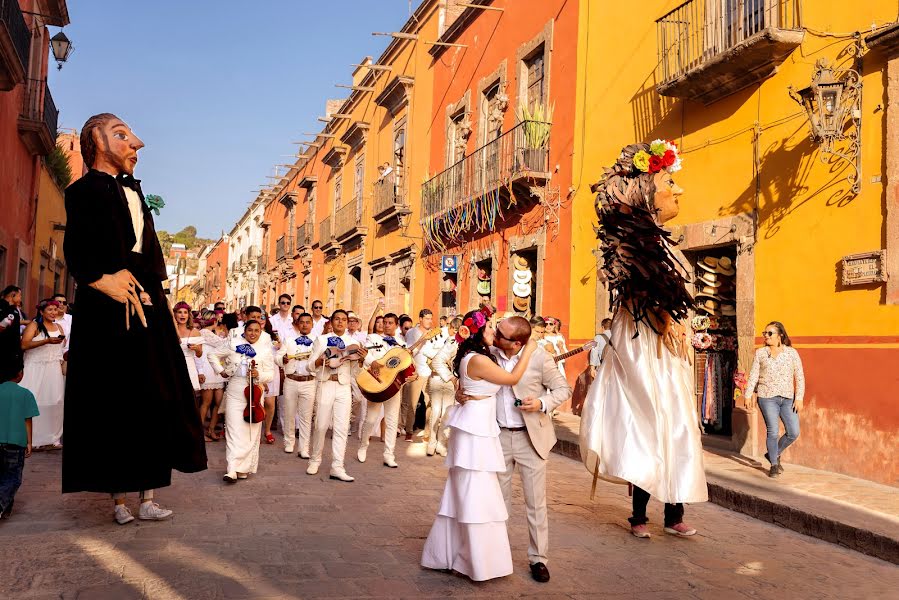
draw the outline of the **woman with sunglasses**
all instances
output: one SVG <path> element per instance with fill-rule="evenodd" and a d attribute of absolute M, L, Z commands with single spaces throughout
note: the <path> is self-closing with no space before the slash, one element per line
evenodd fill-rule
<path fill-rule="evenodd" d="M 766 425 L 767 433 L 765 458 L 770 462 L 769 477 L 778 477 L 784 470 L 780 462 L 781 455 L 798 437 L 800 432 L 799 413 L 803 408 L 805 383 L 801 358 L 794 348 L 783 324 L 777 321 L 773 321 L 767 325 L 762 333 L 766 345 L 756 351 L 746 390 L 750 408 L 757 391 L 759 405 Z M 783 422 L 786 433 L 778 439 L 779 421 Z"/>
<path fill-rule="evenodd" d="M 568 350 L 564 337 L 561 332 L 562 322 L 558 319 L 548 315 L 545 319 L 545 334 L 542 339 L 542 347 L 553 356 L 557 356 L 566 353 Z M 563 376 L 565 376 L 565 370 L 564 368 L 565 360 L 561 360 L 556 363 Z"/>

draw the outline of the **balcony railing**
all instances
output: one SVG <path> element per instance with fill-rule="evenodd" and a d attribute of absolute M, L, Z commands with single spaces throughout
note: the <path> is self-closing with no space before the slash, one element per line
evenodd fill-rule
<path fill-rule="evenodd" d="M 339 245 L 334 236 L 332 226 L 332 218 L 330 215 L 322 221 L 320 228 L 319 247 L 324 252 L 339 249 Z"/>
<path fill-rule="evenodd" d="M 298 252 L 301 249 L 306 248 L 312 245 L 313 229 L 311 223 L 306 223 L 296 228 L 296 243 Z"/>
<path fill-rule="evenodd" d="M 289 236 L 281 236 L 276 241 L 276 260 L 280 262 L 288 258 L 292 257 L 293 251 L 293 239 Z"/>
<path fill-rule="evenodd" d="M 24 81 L 26 71 L 29 61 L 31 38 L 29 30 L 19 6 L 18 0 L 0 0 L 0 90 L 7 91 Z"/>
<path fill-rule="evenodd" d="M 458 162 L 422 185 L 422 219 L 438 216 L 452 209 L 474 201 L 490 193 L 521 179 L 547 179 L 549 174 L 549 151 L 551 123 L 535 121 L 524 121 L 496 139 L 480 147 Z"/>
<path fill-rule="evenodd" d="M 56 144 L 58 112 L 45 80 L 29 79 L 26 86 L 22 108 L 19 118 L 18 127 L 21 138 L 32 154 L 39 155 L 47 155 Z"/>
<path fill-rule="evenodd" d="M 689 0 L 657 20 L 658 55 L 657 80 L 661 86 L 678 79 L 732 52 L 737 55 L 728 57 L 729 67 L 745 86 L 752 82 L 741 70 L 757 70 L 771 62 L 782 60 L 801 40 L 801 0 L 724 0 L 712 2 L 705 0 Z M 705 77 L 711 87 L 727 86 L 727 81 L 716 81 L 706 73 Z M 757 45 L 762 46 L 754 52 L 741 52 L 744 46 Z M 685 98 L 691 95 L 667 94 Z"/>
<path fill-rule="evenodd" d="M 367 232 L 366 221 L 364 217 L 364 205 L 356 200 L 351 202 L 340 208 L 336 211 L 335 216 L 334 236 L 338 242 L 342 244 L 361 236 L 364 236 Z"/>
<path fill-rule="evenodd" d="M 402 185 L 398 185 L 396 171 L 392 171 L 374 184 L 374 219 L 377 223 L 382 224 L 400 215 L 407 214 L 410 212 Z"/>

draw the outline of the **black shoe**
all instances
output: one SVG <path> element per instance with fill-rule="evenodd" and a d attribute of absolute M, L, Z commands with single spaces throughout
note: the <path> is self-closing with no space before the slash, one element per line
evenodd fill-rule
<path fill-rule="evenodd" d="M 769 455 L 770 454 L 766 452 L 764 455 L 764 457 L 769 463 L 770 465 L 771 461 Z"/>
<path fill-rule="evenodd" d="M 780 470 L 778 466 L 779 465 L 772 465 L 769 470 L 768 477 L 773 478 L 779 477 L 781 471 Z"/>
<path fill-rule="evenodd" d="M 530 568 L 533 579 L 538 582 L 544 583 L 550 581 L 550 574 L 545 564 L 541 562 L 530 564 Z"/>

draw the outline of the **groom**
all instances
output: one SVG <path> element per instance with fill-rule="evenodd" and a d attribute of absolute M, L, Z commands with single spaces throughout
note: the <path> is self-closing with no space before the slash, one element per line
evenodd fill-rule
<path fill-rule="evenodd" d="M 527 512 L 529 539 L 528 555 L 532 577 L 539 582 L 548 582 L 551 577 L 546 566 L 548 550 L 548 527 L 546 497 L 546 470 L 549 453 L 556 442 L 556 438 L 550 416 L 553 410 L 571 397 L 573 392 L 550 354 L 538 348 L 531 357 L 528 368 L 517 385 L 503 386 L 497 394 L 497 420 L 500 427 L 500 438 L 506 464 L 506 472 L 497 474 L 508 510 L 511 515 L 511 495 L 513 471 L 517 464 L 521 479 Z M 500 321 L 495 328 L 495 339 L 491 351 L 502 368 L 510 372 L 517 363 L 522 349 L 531 335 L 531 324 L 522 317 L 513 316 Z"/>

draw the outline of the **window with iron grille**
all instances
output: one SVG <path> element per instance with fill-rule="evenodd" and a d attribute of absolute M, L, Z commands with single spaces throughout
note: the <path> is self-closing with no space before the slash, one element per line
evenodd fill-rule
<path fill-rule="evenodd" d="M 342 174 L 336 174 L 334 182 L 334 196 L 333 205 L 335 210 L 341 206 L 342 188 Z"/>
<path fill-rule="evenodd" d="M 354 168 L 354 182 L 353 199 L 357 208 L 357 213 L 361 212 L 363 197 L 364 173 L 364 166 L 365 158 L 364 154 L 356 157 Z"/>

